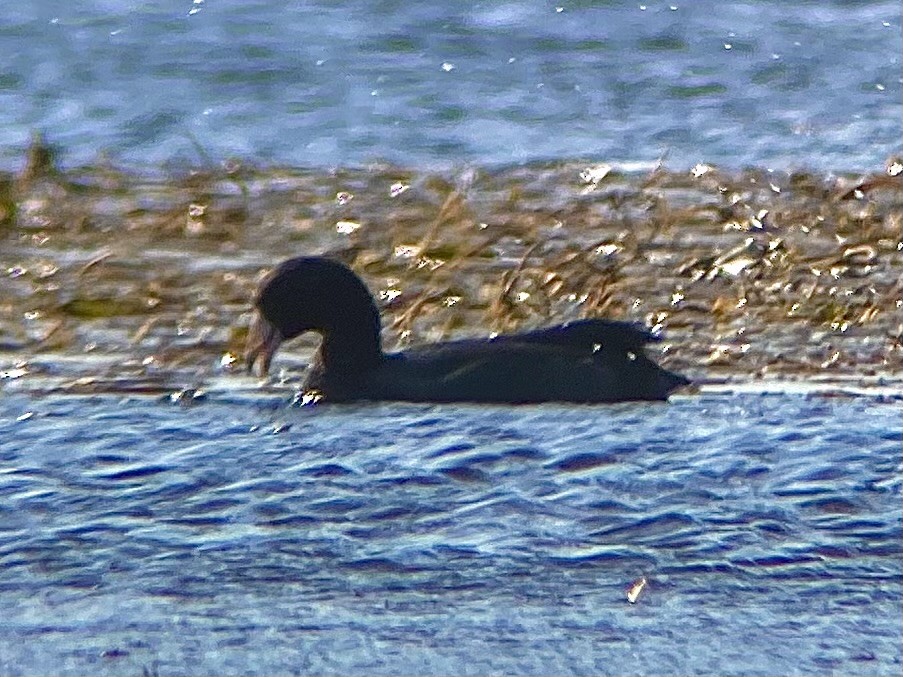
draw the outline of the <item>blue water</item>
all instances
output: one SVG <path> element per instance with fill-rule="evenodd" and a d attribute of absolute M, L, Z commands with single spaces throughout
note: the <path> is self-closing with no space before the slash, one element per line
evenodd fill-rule
<path fill-rule="evenodd" d="M 485 166 L 553 159 L 589 159 L 643 166 L 666 154 L 669 167 L 689 167 L 702 160 L 734 169 L 748 165 L 828 171 L 880 171 L 889 155 L 901 152 L 901 12 L 898 0 L 801 2 L 779 0 L 638 2 L 546 1 L 462 3 L 371 1 L 284 3 L 238 0 L 126 3 L 92 0 L 74 3 L 38 0 L 3 4 L 0 31 L 0 167 L 20 168 L 30 131 L 40 129 L 60 148 L 64 165 L 96 161 L 101 153 L 142 168 L 183 161 L 195 165 L 234 156 L 245 160 L 322 167 L 361 165 L 378 159 L 417 168 L 473 164 Z"/>
<path fill-rule="evenodd" d="M 788 674 L 899 675 L 901 670 L 903 555 L 901 512 L 903 409 L 899 401 L 795 395 L 693 395 L 662 404 L 509 407 L 382 405 L 288 407 L 284 395 L 225 387 L 186 407 L 152 397 L 34 395 L 8 390 L 0 401 L 0 671 L 4 674 Z M 625 590 L 642 575 L 649 581 L 635 605 L 626 602 Z"/>

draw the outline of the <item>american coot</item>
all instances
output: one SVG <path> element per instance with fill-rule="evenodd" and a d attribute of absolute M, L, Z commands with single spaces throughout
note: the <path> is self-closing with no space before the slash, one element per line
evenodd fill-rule
<path fill-rule="evenodd" d="M 250 373 L 258 363 L 264 376 L 280 343 L 311 330 L 322 334 L 322 342 L 304 386 L 321 394 L 326 401 L 391 400 L 426 402 L 473 402 L 532 403 L 550 401 L 595 402 L 666 399 L 673 390 L 690 382 L 686 378 L 661 368 L 643 354 L 643 345 L 657 337 L 629 323 L 598 319 L 583 320 L 524 333 L 498 336 L 490 339 L 467 339 L 414 348 L 403 352 L 384 354 L 381 347 L 379 310 L 364 283 L 344 264 L 322 257 L 298 257 L 283 262 L 263 279 L 256 296 L 254 317 L 248 337 L 245 362 Z"/>

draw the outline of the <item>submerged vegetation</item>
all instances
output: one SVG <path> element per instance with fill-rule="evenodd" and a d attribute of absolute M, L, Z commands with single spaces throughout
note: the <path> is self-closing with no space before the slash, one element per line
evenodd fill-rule
<path fill-rule="evenodd" d="M 249 167 L 238 163 L 159 176 L 103 166 L 55 171 L 51 152 L 33 152 L 23 173 L 0 175 L 0 366 L 5 377 L 63 378 L 93 387 L 136 388 L 200 382 L 231 367 L 243 348 L 253 290 L 264 271 L 284 258 L 305 253 L 334 255 L 352 266 L 376 293 L 384 311 L 386 347 L 523 329 L 585 317 L 609 317 L 640 322 L 665 334 L 656 359 L 669 368 L 709 382 L 779 377 L 863 383 L 900 380 L 903 355 L 903 177 L 899 164 L 869 176 L 832 176 L 752 170 L 730 173 L 700 165 L 687 172 L 659 167 L 648 173 L 624 173 L 600 164 L 567 162 L 494 169 L 465 169 L 453 175 L 381 166 L 331 171 Z"/>

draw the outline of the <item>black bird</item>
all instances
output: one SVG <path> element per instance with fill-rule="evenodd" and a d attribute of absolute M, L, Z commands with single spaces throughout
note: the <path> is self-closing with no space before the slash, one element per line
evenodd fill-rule
<path fill-rule="evenodd" d="M 264 376 L 280 343 L 311 330 L 322 334 L 322 342 L 305 382 L 305 389 L 317 391 L 326 401 L 387 400 L 422 402 L 468 402 L 533 403 L 550 401 L 607 402 L 634 400 L 665 400 L 673 390 L 690 382 L 684 377 L 661 368 L 643 354 L 643 345 L 658 338 L 630 323 L 599 319 L 582 320 L 528 332 L 485 339 L 467 339 L 413 348 L 403 352 L 385 354 L 382 350 L 380 313 L 367 287 L 346 265 L 324 257 L 299 257 L 285 261 L 267 275 L 258 290 L 245 354 L 247 369 L 251 373 L 258 362 Z"/>

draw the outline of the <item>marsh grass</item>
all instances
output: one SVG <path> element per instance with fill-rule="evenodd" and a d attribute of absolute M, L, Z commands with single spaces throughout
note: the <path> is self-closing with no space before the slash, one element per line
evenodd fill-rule
<path fill-rule="evenodd" d="M 244 166 L 236 162 L 153 177 L 104 165 L 56 172 L 49 152 L 33 158 L 22 175 L 0 175 L 0 357 L 6 370 L 17 364 L 31 374 L 51 373 L 114 384 L 144 379 L 201 380 L 242 350 L 254 288 L 265 270 L 287 256 L 325 253 L 346 261 L 365 278 L 383 310 L 386 347 L 529 328 L 586 317 L 609 317 L 636 321 L 664 332 L 665 341 L 649 349 L 666 365 L 700 380 L 749 380 L 771 376 L 849 380 L 900 378 L 903 346 L 903 177 L 884 174 L 839 177 L 751 170 L 731 174 L 712 168 L 631 174 L 583 163 L 555 163 L 441 174 L 378 166 L 329 172 Z"/>

